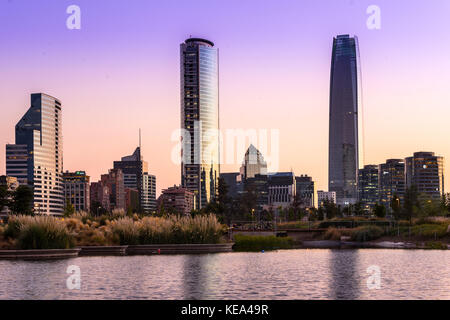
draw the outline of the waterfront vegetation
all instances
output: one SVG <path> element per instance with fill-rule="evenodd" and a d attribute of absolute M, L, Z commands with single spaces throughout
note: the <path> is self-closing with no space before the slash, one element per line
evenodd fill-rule
<path fill-rule="evenodd" d="M 135 214 L 127 214 L 122 210 L 114 210 L 110 213 L 96 217 L 85 212 L 78 212 L 63 218 L 45 216 L 11 215 L 7 224 L 0 225 L 0 249 L 65 249 L 77 246 L 145 245 L 156 244 L 214 244 L 224 242 L 227 237 L 227 227 L 219 222 L 218 218 L 213 214 L 199 214 L 192 216 L 167 215 L 163 217 L 155 216 L 143 216 Z M 379 240 L 380 241 L 406 241 L 422 243 L 422 247 L 433 249 L 445 248 L 450 241 L 450 218 L 442 217 L 428 217 L 397 221 L 384 218 L 345 217 L 345 219 L 336 217 L 325 221 L 289 221 L 276 224 L 277 231 L 296 229 L 307 231 L 309 229 L 321 231 L 312 235 L 310 240 L 342 240 L 360 242 Z M 235 251 L 254 251 L 292 248 L 296 244 L 294 240 L 288 237 L 264 236 L 247 236 L 236 234 L 240 231 L 234 230 Z M 271 227 L 276 225 L 272 222 Z"/>
<path fill-rule="evenodd" d="M 289 237 L 263 236 L 252 236 L 237 234 L 234 238 L 235 241 L 234 250 L 239 251 L 266 251 L 280 249 L 291 249 L 293 246 L 293 239 Z"/>
<path fill-rule="evenodd" d="M 6 226 L 0 226 L 0 248 L 7 249 L 66 249 L 78 246 L 134 245 L 143 244 L 210 244 L 221 243 L 225 230 L 214 215 L 209 215 L 190 217 L 182 216 L 154 217 L 126 216 L 124 212 L 119 209 L 106 216 L 93 217 L 83 212 L 78 213 L 66 218 L 59 218 L 43 216 L 11 215 Z"/>

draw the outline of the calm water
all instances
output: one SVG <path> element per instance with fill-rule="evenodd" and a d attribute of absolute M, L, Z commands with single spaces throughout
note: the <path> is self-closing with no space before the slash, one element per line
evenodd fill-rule
<path fill-rule="evenodd" d="M 256 253 L 230 253 L 203 255 L 144 256 L 112 257 L 88 257 L 46 262 L 0 261 L 0 299 L 450 299 L 450 251 L 398 250 L 284 250 L 276 252 Z M 68 290 L 66 284 L 67 275 L 66 270 L 69 265 L 78 265 L 81 270 L 81 290 Z M 369 290 L 367 286 L 367 268 L 376 264 L 381 270 L 381 288 Z"/>

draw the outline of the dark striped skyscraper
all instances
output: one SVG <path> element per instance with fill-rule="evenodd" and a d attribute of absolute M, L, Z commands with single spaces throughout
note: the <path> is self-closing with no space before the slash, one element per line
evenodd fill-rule
<path fill-rule="evenodd" d="M 65 201 L 64 197 L 63 166 L 62 128 L 61 123 L 62 114 L 61 103 L 58 99 L 42 93 L 31 94 L 31 106 L 15 127 L 15 144 L 6 145 L 6 172 L 8 176 L 17 177 L 21 184 L 26 184 L 33 189 L 33 209 L 36 214 L 63 215 Z"/>
<path fill-rule="evenodd" d="M 362 112 L 360 74 L 359 51 L 357 37 L 352 38 L 347 35 L 340 35 L 333 39 L 330 85 L 329 136 L 329 191 L 335 191 L 338 206 L 357 202 L 357 184 L 358 170 L 362 165 L 362 139 L 359 138 L 362 133 Z"/>
<path fill-rule="evenodd" d="M 180 45 L 181 75 L 181 126 L 183 130 L 182 143 L 182 167 L 181 178 L 182 186 L 193 192 L 195 196 L 195 206 L 198 210 L 216 197 L 220 172 L 219 165 L 219 137 L 218 133 L 219 127 L 218 76 L 218 50 L 211 41 L 197 38 L 190 38 Z"/>

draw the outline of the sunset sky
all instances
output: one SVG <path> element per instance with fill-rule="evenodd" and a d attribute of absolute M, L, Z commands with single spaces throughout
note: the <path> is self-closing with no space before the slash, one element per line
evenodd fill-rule
<path fill-rule="evenodd" d="M 444 157 L 447 169 L 450 156 L 450 0 L 421 1 L 399 0 L 394 1 L 292 0 L 177 0 L 70 0 L 0 0 L 0 90 L 1 106 L 0 129 L 0 174 L 5 174 L 5 143 L 14 143 L 14 126 L 29 107 L 31 93 L 43 92 L 59 98 L 63 106 L 64 170 L 85 170 L 95 180 L 113 166 L 113 161 L 133 152 L 138 143 L 138 130 L 142 127 L 143 153 L 151 174 L 156 174 L 158 190 L 180 183 L 180 167 L 171 161 L 171 153 L 176 144 L 171 138 L 172 132 L 180 127 L 180 95 L 179 44 L 191 35 L 212 40 L 220 50 L 220 129 L 278 129 L 280 133 L 280 170 L 311 175 L 320 189 L 327 189 L 329 83 L 332 40 L 338 34 L 358 35 L 361 53 L 365 138 L 365 164 L 379 164 L 389 158 L 403 158 L 417 151 L 433 151 Z M 73 3 L 81 7 L 81 30 L 66 29 L 66 8 Z M 381 7 L 381 30 L 369 30 L 366 25 L 368 6 L 373 4 Z M 221 172 L 237 171 L 244 155 L 240 155 L 235 163 L 221 166 Z"/>

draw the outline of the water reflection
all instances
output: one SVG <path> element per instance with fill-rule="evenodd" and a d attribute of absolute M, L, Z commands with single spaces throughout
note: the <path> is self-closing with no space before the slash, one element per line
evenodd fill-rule
<path fill-rule="evenodd" d="M 183 265 L 183 299 L 196 300 L 200 300 L 204 299 L 205 288 L 207 287 L 208 279 L 206 271 L 205 273 L 204 263 L 205 259 L 202 259 L 202 256 L 196 255 L 187 255 L 184 260 Z"/>
<path fill-rule="evenodd" d="M 331 299 L 353 300 L 358 298 L 360 294 L 360 284 L 358 270 L 358 250 L 331 250 L 330 253 L 331 257 L 330 258 L 331 282 L 330 287 Z"/>

